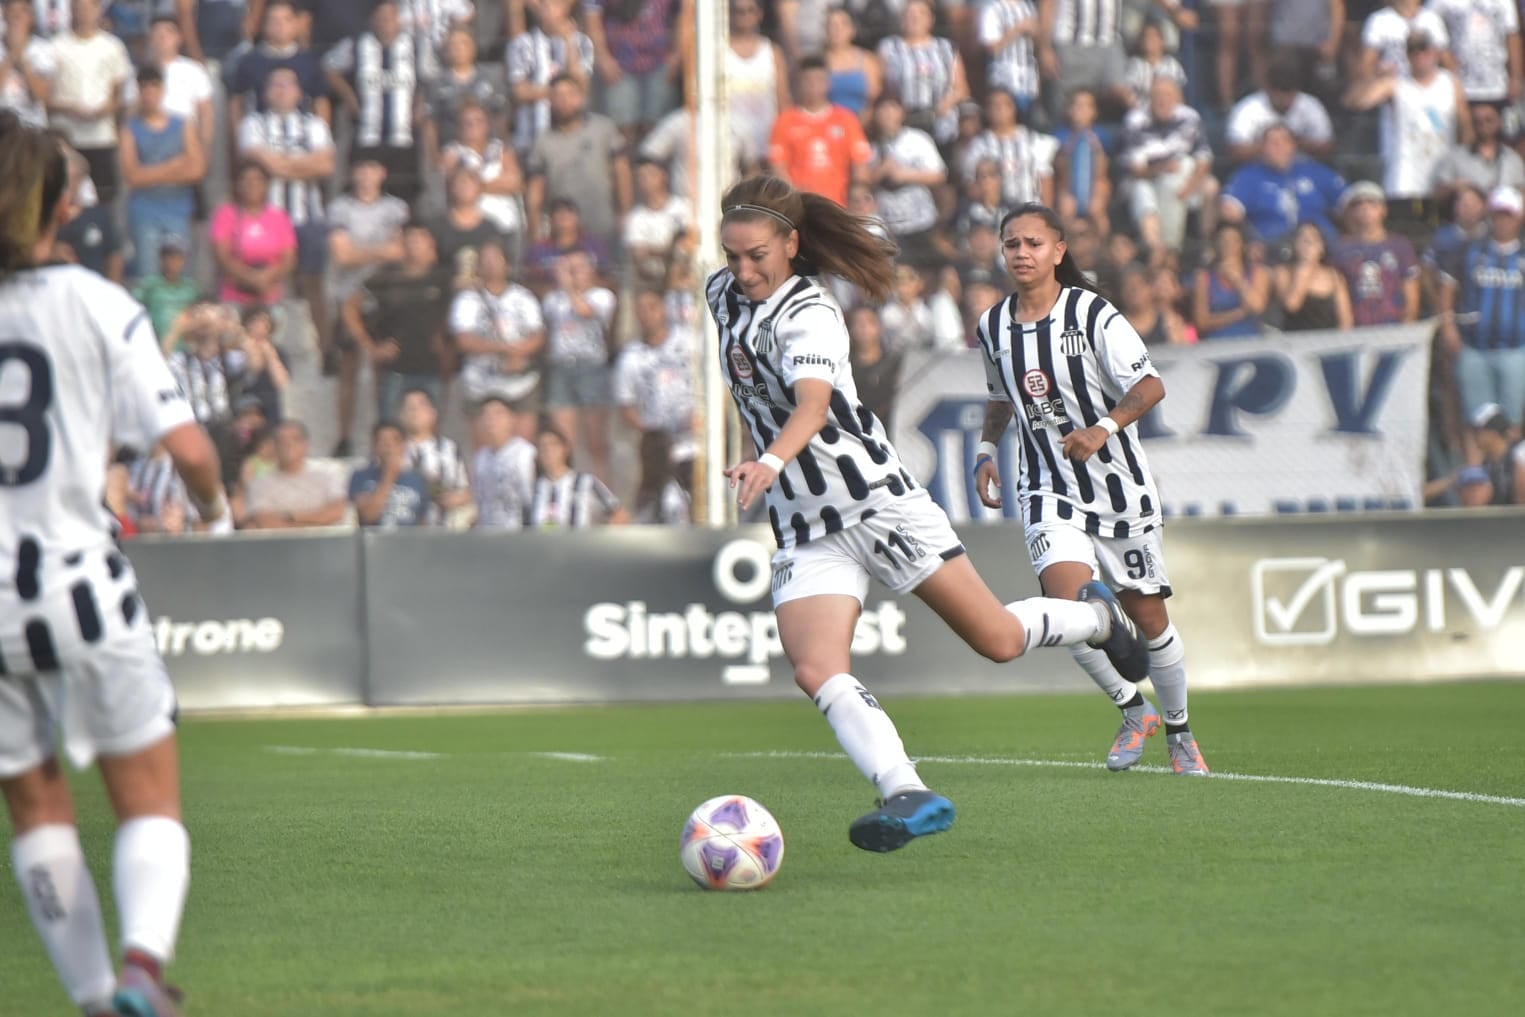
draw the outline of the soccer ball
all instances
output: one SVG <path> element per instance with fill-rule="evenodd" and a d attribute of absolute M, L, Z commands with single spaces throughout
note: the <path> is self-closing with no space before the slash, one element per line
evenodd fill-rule
<path fill-rule="evenodd" d="M 739 795 L 724 795 L 707 800 L 693 811 L 684 828 L 680 844 L 680 858 L 686 871 L 700 887 L 713 890 L 743 890 L 760 888 L 768 883 L 778 871 L 784 855 L 784 840 L 776 820 L 763 806 L 751 798 Z"/>

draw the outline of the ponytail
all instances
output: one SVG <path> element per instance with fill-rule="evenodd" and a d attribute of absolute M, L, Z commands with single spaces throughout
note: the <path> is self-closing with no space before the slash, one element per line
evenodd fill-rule
<path fill-rule="evenodd" d="M 36 264 L 35 249 L 66 187 L 68 172 L 62 146 L 58 137 L 46 131 L 30 128 L 12 113 L 0 112 L 0 280 Z"/>
<path fill-rule="evenodd" d="M 811 275 L 823 272 L 842 278 L 864 292 L 873 302 L 883 302 L 893 290 L 896 243 L 871 231 L 872 220 L 854 215 L 832 200 L 816 194 L 800 192 L 776 177 L 760 176 L 744 180 L 732 187 L 721 201 L 724 219 L 771 222 L 779 235 L 798 234 L 799 251 L 791 266 L 797 275 Z"/>

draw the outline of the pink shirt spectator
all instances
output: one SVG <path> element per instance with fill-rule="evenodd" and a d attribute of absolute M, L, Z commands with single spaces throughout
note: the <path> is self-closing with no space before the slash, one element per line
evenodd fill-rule
<path fill-rule="evenodd" d="M 213 243 L 224 243 L 228 246 L 235 259 L 250 267 L 262 267 L 274 264 L 287 254 L 296 250 L 297 240 L 293 225 L 286 212 L 275 206 L 268 206 L 257 216 L 244 213 L 235 204 L 229 203 L 218 207 L 211 220 L 209 233 Z M 250 293 L 225 277 L 220 283 L 219 300 L 244 305 L 256 303 L 273 305 L 284 298 L 284 284 L 278 284 L 265 293 Z"/>

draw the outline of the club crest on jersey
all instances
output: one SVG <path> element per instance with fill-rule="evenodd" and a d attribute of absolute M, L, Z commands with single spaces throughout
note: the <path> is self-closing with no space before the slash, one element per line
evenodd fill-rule
<path fill-rule="evenodd" d="M 1027 394 L 1035 398 L 1040 398 L 1047 395 L 1050 390 L 1050 383 L 1048 377 L 1042 370 L 1034 369 L 1027 372 L 1023 377 L 1023 387 Z"/>
<path fill-rule="evenodd" d="M 732 368 L 738 378 L 745 380 L 750 380 L 754 373 L 751 363 L 743 349 L 738 345 L 732 345 L 728 354 Z"/>
<path fill-rule="evenodd" d="M 758 328 L 753 345 L 756 352 L 760 355 L 765 355 L 771 352 L 773 347 L 773 323 L 771 319 L 761 323 Z"/>
<path fill-rule="evenodd" d="M 1079 329 L 1065 329 L 1060 333 L 1059 342 L 1059 348 L 1062 355 L 1067 356 L 1078 356 L 1083 354 L 1086 346 L 1084 332 Z"/>

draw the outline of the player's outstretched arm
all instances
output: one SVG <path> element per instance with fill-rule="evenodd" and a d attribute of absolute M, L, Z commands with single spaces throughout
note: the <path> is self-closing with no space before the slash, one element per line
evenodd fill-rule
<path fill-rule="evenodd" d="M 725 470 L 725 474 L 732 488 L 739 488 L 737 498 L 740 509 L 747 510 L 758 496 L 771 487 L 787 463 L 798 455 L 827 423 L 833 386 L 831 382 L 803 377 L 795 382 L 796 407 L 776 438 L 756 461 L 743 463 Z"/>
<path fill-rule="evenodd" d="M 193 505 L 203 520 L 217 530 L 230 530 L 231 515 L 222 484 L 219 459 L 215 446 L 199 423 L 186 423 L 175 427 L 163 436 L 162 443 L 169 454 L 177 472 L 184 482 Z"/>

